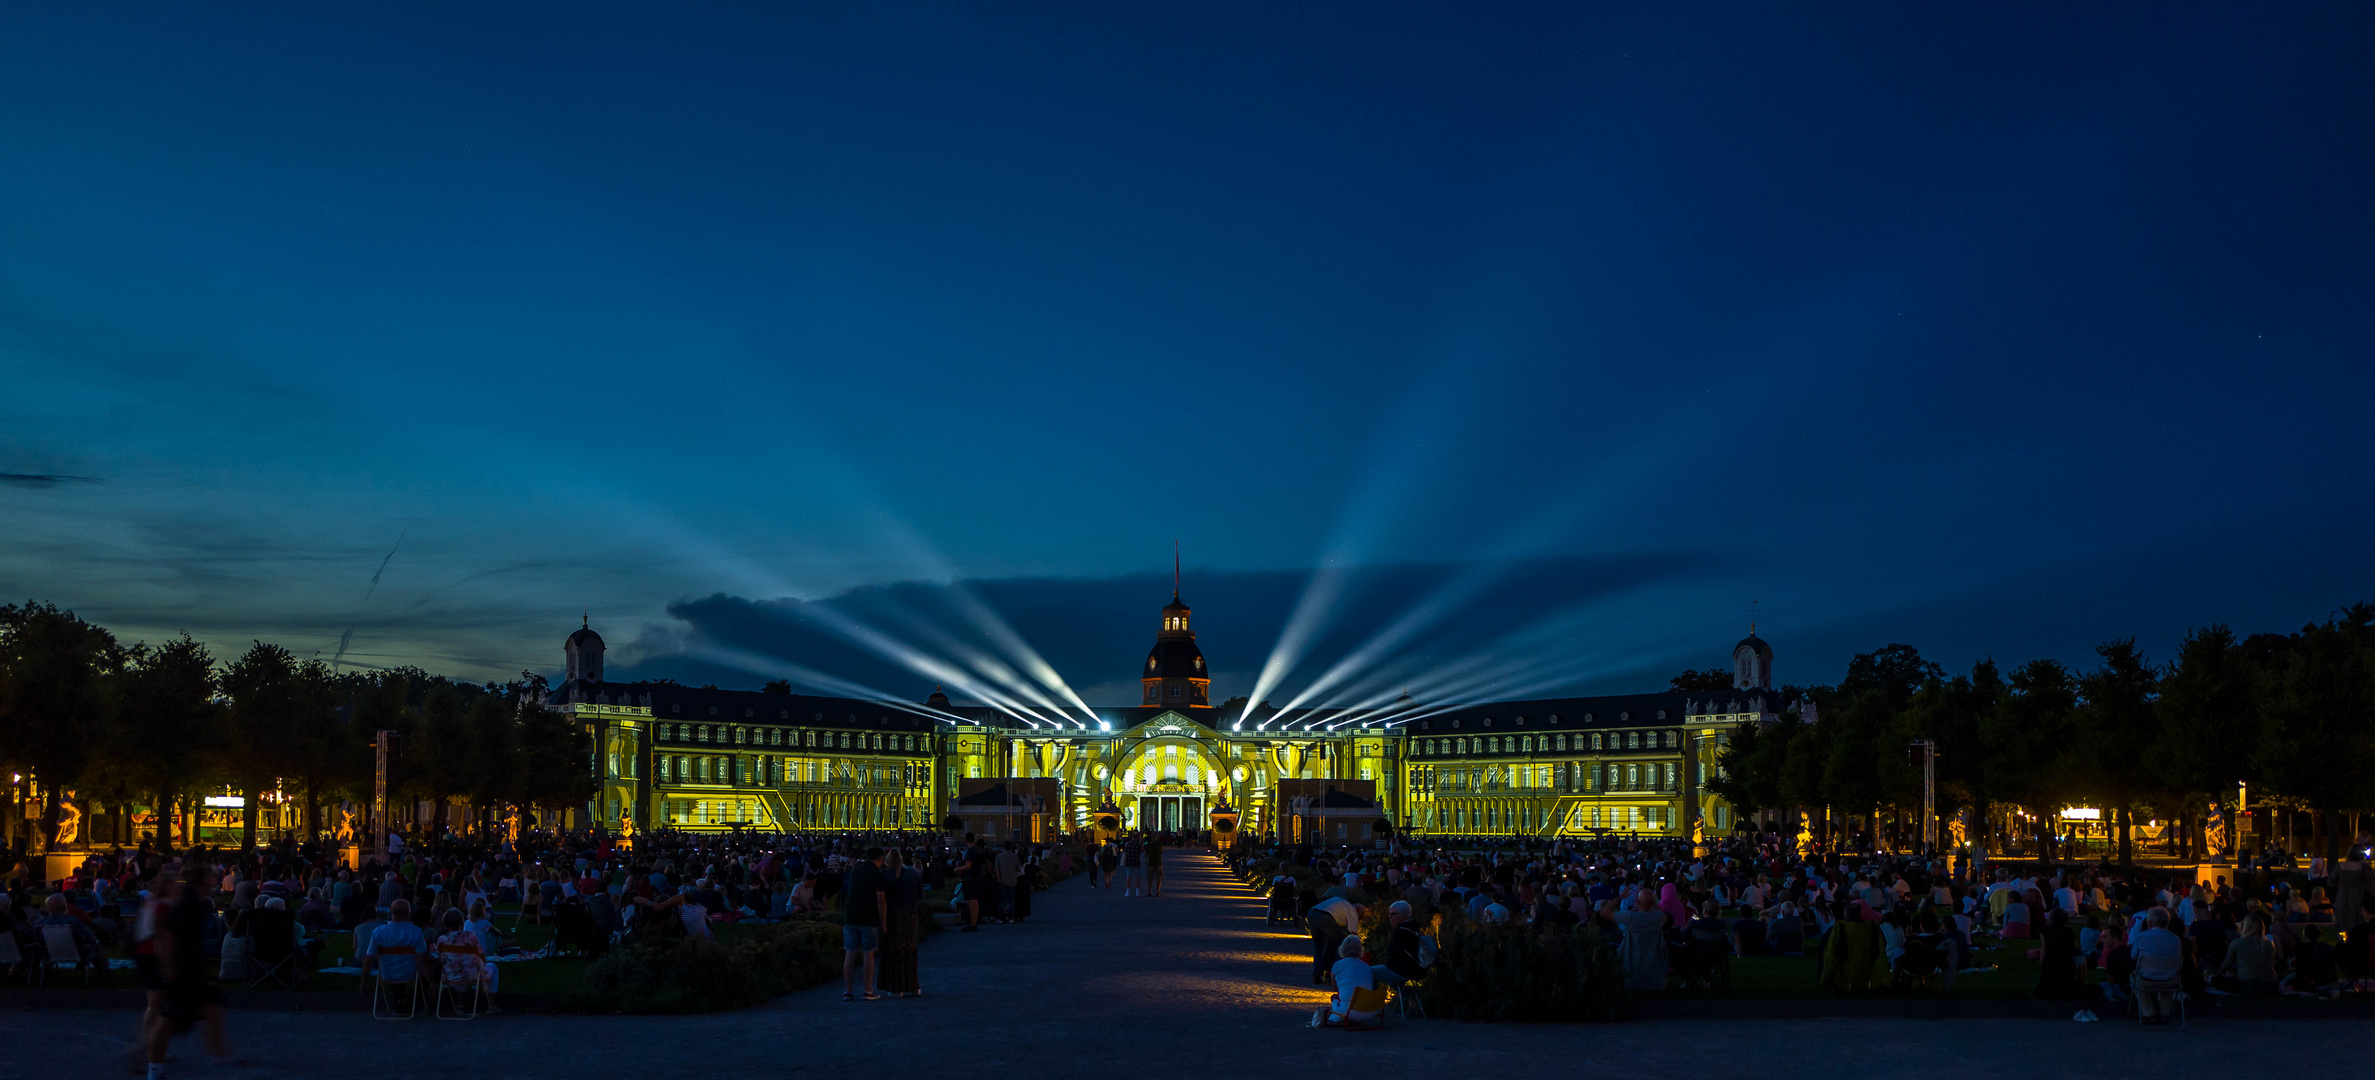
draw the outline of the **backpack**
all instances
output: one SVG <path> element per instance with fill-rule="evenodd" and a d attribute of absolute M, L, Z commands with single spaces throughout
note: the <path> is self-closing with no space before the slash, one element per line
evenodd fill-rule
<path fill-rule="evenodd" d="M 1438 957 L 1438 945 L 1435 937 L 1431 935 L 1420 934 L 1417 952 L 1417 959 L 1422 968 L 1432 969 L 1436 964 Z"/>

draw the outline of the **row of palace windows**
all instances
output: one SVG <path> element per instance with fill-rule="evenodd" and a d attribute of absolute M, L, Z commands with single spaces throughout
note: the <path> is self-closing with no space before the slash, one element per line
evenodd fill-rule
<path fill-rule="evenodd" d="M 663 742 L 704 743 L 715 742 L 742 745 L 786 746 L 919 752 L 930 752 L 931 736 L 874 732 L 841 732 L 677 723 L 662 723 L 657 726 L 658 740 Z"/>
<path fill-rule="evenodd" d="M 1594 792 L 1615 791 L 1676 790 L 1679 777 L 1676 763 L 1643 762 L 1609 763 L 1565 762 L 1553 764 L 1451 769 L 1422 768 L 1412 771 L 1412 785 L 1420 792 L 1464 793 L 1499 791 Z"/>
<path fill-rule="evenodd" d="M 1552 811 L 1546 808 L 1486 806 L 1431 808 L 1426 814 L 1424 827 L 1459 832 L 1496 832 L 1517 829 L 1535 830 L 1550 827 Z M 1603 807 L 1577 807 L 1567 821 L 1569 827 L 1647 831 L 1660 831 L 1674 827 L 1676 816 L 1670 808 L 1659 806 Z"/>
<path fill-rule="evenodd" d="M 1630 711 L 1620 711 L 1615 719 L 1618 724 L 1635 722 Z M 1655 720 L 1662 722 L 1668 719 L 1667 710 L 1659 709 L 1654 711 Z M 1448 722 L 1451 729 L 1458 730 L 1463 726 L 1462 718 L 1455 717 Z M 1582 715 L 1582 722 L 1588 725 L 1595 721 L 1597 715 L 1588 712 Z M 1494 717 L 1481 717 L 1481 726 L 1489 728 L 1495 725 Z M 1432 720 L 1420 720 L 1417 726 L 1419 730 L 1431 730 Z M 1514 725 L 1520 727 L 1526 726 L 1527 718 L 1521 715 L 1514 718 Z M 1548 717 L 1548 724 L 1557 725 L 1562 721 L 1556 713 Z"/>
<path fill-rule="evenodd" d="M 1562 734 L 1529 736 L 1497 736 L 1470 738 L 1420 740 L 1420 756 L 1440 756 L 1448 754 L 1561 752 L 1570 750 L 1570 735 Z M 1572 736 L 1572 749 L 1597 750 L 1679 748 L 1679 732 L 1671 729 L 1663 731 L 1634 731 L 1580 734 Z"/>
<path fill-rule="evenodd" d="M 911 765 L 888 767 L 851 762 L 703 755 L 656 755 L 655 760 L 655 780 L 664 783 L 734 783 L 773 786 L 800 783 L 841 783 L 857 786 L 914 786 L 924 783 L 928 773 L 925 766 Z"/>

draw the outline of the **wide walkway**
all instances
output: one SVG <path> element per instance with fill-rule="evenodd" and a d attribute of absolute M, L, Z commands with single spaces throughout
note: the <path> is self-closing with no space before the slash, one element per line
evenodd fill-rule
<path fill-rule="evenodd" d="M 373 1022 L 361 1014 L 236 1012 L 232 1032 L 253 1065 L 230 1074 L 207 1067 L 187 1039 L 177 1045 L 176 1076 L 439 1078 L 478 1073 L 511 1077 L 694 1075 L 709 1078 L 895 1073 L 1174 1076 L 1248 1073 L 1270 1077 L 1470 1075 L 1593 1066 L 1660 1075 L 1741 1077 L 1749 1060 L 1820 1061 L 1826 1072 L 1896 1074 L 1911 1069 L 1928 1080 L 2049 1070 L 2128 1075 L 2197 1070 L 2205 1060 L 2246 1061 L 2272 1072 L 2313 1068 L 2350 1057 L 2345 1022 L 2227 1022 L 2180 1030 L 2016 1020 L 1669 1021 L 1631 1024 L 1510 1026 L 1390 1021 L 1385 1032 L 1308 1032 L 1299 1026 L 1325 994 L 1311 987 L 1308 938 L 1262 922 L 1263 902 L 1205 855 L 1172 851 L 1164 897 L 1129 899 L 1074 878 L 1039 896 L 1030 922 L 937 936 L 922 951 L 925 998 L 844 1004 L 835 985 L 737 1013 L 679 1017 L 502 1016 L 474 1022 Z M 106 1076 L 135 1016 L 78 1008 L 0 1013 L 0 1076 Z"/>

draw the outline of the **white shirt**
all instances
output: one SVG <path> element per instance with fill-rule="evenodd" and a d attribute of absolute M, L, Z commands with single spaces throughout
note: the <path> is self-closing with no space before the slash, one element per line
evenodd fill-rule
<path fill-rule="evenodd" d="M 1353 904 L 1341 897 L 1332 897 L 1317 904 L 1312 908 L 1312 912 L 1325 912 L 1348 931 L 1358 926 L 1359 913 Z"/>

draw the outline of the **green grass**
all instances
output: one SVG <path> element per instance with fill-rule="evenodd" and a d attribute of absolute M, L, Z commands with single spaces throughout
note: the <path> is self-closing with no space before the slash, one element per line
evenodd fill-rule
<path fill-rule="evenodd" d="M 1681 990 L 1679 980 L 1671 981 L 1667 990 L 1646 995 L 1653 997 L 1781 998 L 1800 997 L 1865 997 L 1888 996 L 1946 999 L 2030 999 L 2041 974 L 2041 962 L 2027 958 L 2026 951 L 2041 944 L 2031 939 L 1991 949 L 1983 942 L 1974 959 L 1975 966 L 1995 968 L 1991 971 L 1958 975 L 1951 990 L 1923 989 L 1841 992 L 1818 986 L 1818 963 L 1815 957 L 1737 957 L 1732 960 L 1729 990 Z M 2089 982 L 2102 982 L 2102 972 L 2092 969 L 2086 974 Z"/>

